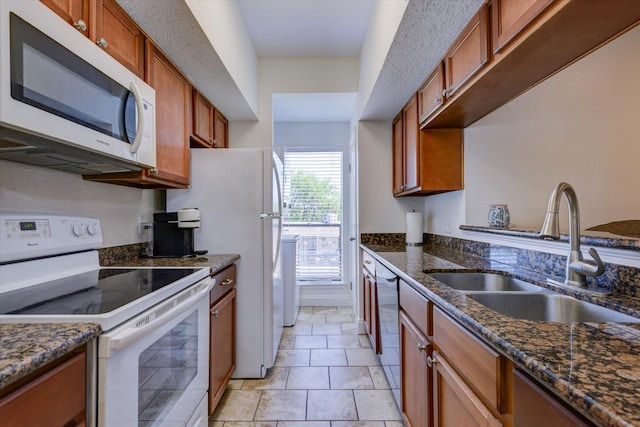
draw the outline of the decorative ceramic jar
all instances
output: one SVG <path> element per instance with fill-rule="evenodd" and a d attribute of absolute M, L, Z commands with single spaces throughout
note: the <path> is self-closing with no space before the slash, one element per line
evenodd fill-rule
<path fill-rule="evenodd" d="M 507 204 L 495 204 L 490 207 L 488 218 L 489 225 L 492 227 L 501 228 L 508 228 L 510 221 L 510 216 Z"/>

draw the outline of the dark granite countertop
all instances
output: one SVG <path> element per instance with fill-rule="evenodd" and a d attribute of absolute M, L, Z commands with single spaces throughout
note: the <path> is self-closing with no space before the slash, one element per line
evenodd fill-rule
<path fill-rule="evenodd" d="M 0 324 L 0 389 L 34 371 L 40 367 L 71 351 L 100 334 L 101 330 L 100 326 L 95 324 L 87 324 L 47 323 L 45 324 Z M 121 260 L 102 264 L 113 266 L 151 266 L 174 267 L 210 267 L 213 275 L 241 259 L 238 254 L 212 254 L 191 258 L 136 258 L 125 261 Z"/>
<path fill-rule="evenodd" d="M 0 324 L 0 389 L 12 383 L 91 340 L 99 335 L 102 329 L 96 324 L 84 324 L 60 323 L 58 324 Z"/>
<path fill-rule="evenodd" d="M 172 267 L 210 267 L 212 270 L 212 275 L 233 264 L 240 259 L 240 255 L 236 254 L 208 254 L 203 256 L 180 258 L 137 258 L 123 262 L 104 263 L 102 265 L 117 266 Z"/>
<path fill-rule="evenodd" d="M 483 258 L 441 247 L 432 246 L 416 247 L 372 245 L 360 245 L 438 306 L 498 351 L 514 361 L 516 365 L 543 383 L 558 396 L 599 425 L 606 426 L 640 426 L 640 323 L 617 324 L 613 323 L 559 323 L 530 321 L 511 318 L 492 311 L 463 294 L 437 281 L 424 272 L 470 269 L 481 271 L 500 271 L 528 281 L 545 282 L 545 276 L 502 263 L 498 260 Z M 631 297 L 589 297 L 590 301 L 640 317 L 640 301 Z"/>

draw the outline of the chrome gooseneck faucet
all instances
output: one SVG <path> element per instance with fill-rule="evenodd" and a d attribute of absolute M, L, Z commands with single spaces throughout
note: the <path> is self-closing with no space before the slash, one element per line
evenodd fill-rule
<path fill-rule="evenodd" d="M 580 236 L 579 207 L 576 193 L 572 186 L 566 182 L 562 182 L 555 187 L 550 195 L 548 206 L 544 222 L 540 233 L 541 237 L 556 240 L 560 238 L 559 225 L 559 205 L 562 194 L 566 195 L 568 201 L 570 220 L 569 238 L 570 244 L 570 252 L 568 256 L 564 284 L 574 287 L 586 289 L 587 287 L 586 276 L 598 276 L 604 272 L 604 265 L 594 247 L 589 249 L 589 253 L 594 261 L 584 260 L 580 248 Z"/>

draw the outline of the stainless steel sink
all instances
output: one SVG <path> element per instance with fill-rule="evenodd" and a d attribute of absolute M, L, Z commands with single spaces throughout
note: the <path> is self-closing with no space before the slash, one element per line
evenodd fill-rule
<path fill-rule="evenodd" d="M 614 322 L 618 323 L 631 322 L 640 322 L 640 319 L 609 309 L 565 295 L 552 293 L 495 293 L 487 292 L 469 294 L 468 297 L 496 312 L 515 318 L 539 321 L 560 322 Z"/>
<path fill-rule="evenodd" d="M 430 275 L 439 281 L 457 290 L 464 292 L 493 292 L 498 291 L 505 292 L 530 292 L 545 291 L 548 289 L 517 279 L 503 275 L 491 273 L 469 272 L 445 272 L 441 273 L 431 273 Z"/>

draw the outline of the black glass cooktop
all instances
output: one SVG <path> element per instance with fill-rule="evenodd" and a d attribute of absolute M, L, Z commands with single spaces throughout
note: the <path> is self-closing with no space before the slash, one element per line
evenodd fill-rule
<path fill-rule="evenodd" d="M 109 312 L 173 283 L 199 270 L 197 269 L 181 268 L 159 269 L 132 268 L 124 269 L 100 269 L 9 292 L 0 295 L 0 314 L 101 314 Z"/>

